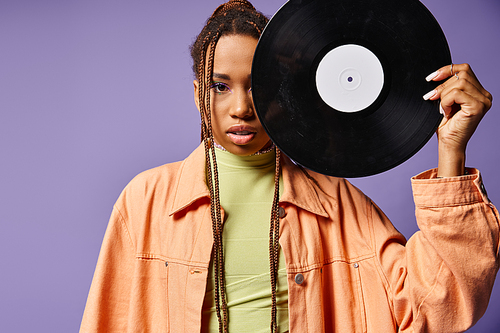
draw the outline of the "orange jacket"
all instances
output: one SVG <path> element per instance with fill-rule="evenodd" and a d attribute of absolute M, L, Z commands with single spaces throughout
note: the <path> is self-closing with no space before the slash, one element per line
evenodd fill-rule
<path fill-rule="evenodd" d="M 280 243 L 285 256 L 288 275 L 290 332 L 452 332 L 463 331 L 476 322 L 485 311 L 499 264 L 499 215 L 484 193 L 479 173 L 472 169 L 470 175 L 453 178 L 435 179 L 435 171 L 431 170 L 412 179 L 417 218 L 420 230 L 407 242 L 378 208 L 364 195 L 345 180 L 326 176 L 303 170 L 283 157 L 284 191 L 279 203 L 282 210 Z M 104 239 L 82 322 L 81 332 L 200 332 L 201 313 L 212 246 L 209 194 L 205 182 L 203 147 L 198 147 L 186 160 L 152 169 L 137 176 L 123 191 L 114 208 Z"/>

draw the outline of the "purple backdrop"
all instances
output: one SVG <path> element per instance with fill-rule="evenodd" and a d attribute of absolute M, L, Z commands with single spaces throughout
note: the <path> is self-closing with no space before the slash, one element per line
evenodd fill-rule
<path fill-rule="evenodd" d="M 113 204 L 123 188 L 132 177 L 145 169 L 184 158 L 199 143 L 199 118 L 194 105 L 188 46 L 219 1 L 97 0 L 75 1 L 53 0 L 0 0 L 0 252 L 3 256 L 0 278 L 0 332 L 74 332 L 78 330 L 102 239 Z M 496 0 L 423 0 L 438 20 L 448 39 L 455 63 L 470 62 L 484 85 L 496 98 L 500 98 L 498 55 L 500 51 L 500 3 Z M 436 165 L 436 142 L 434 138 L 414 157 L 399 167 L 379 175 L 352 181 L 379 204 L 400 231 L 409 237 L 416 229 L 409 177 Z M 481 168 L 491 200 L 500 202 L 500 177 L 496 166 L 500 164 L 498 127 L 500 115 L 494 106 L 469 144 L 467 165 Z M 497 283 L 487 314 L 470 332 L 500 332 L 500 278 Z M 255 0 L 254 5 L 270 16 L 281 6 L 284 0 Z"/>

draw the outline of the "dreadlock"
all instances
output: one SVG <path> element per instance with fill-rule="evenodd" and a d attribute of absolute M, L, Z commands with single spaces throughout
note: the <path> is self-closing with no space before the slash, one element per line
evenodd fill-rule
<path fill-rule="evenodd" d="M 222 238 L 222 225 L 219 188 L 219 179 L 215 153 L 211 119 L 211 100 L 210 88 L 212 80 L 215 49 L 218 41 L 223 35 L 244 35 L 259 38 L 268 21 L 267 17 L 255 9 L 251 3 L 245 0 L 231 0 L 218 7 L 207 21 L 200 34 L 190 48 L 191 55 L 193 60 L 193 71 L 199 83 L 198 97 L 201 120 L 201 139 L 204 144 L 207 173 L 207 181 L 210 193 L 213 240 L 212 262 L 214 267 L 215 299 L 216 308 L 219 325 L 219 332 L 228 333 L 228 319 L 225 286 L 223 245 Z M 277 320 L 276 289 L 278 270 L 279 246 L 279 216 L 278 212 L 280 161 L 280 151 L 276 149 L 275 185 L 271 216 L 269 242 L 270 271 L 272 294 L 271 329 L 273 333 L 277 331 Z"/>

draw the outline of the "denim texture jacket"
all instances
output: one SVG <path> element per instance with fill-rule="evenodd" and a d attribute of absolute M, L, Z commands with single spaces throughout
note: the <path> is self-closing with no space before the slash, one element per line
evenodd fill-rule
<path fill-rule="evenodd" d="M 285 258 L 288 276 L 290 333 L 315 332 L 461 332 L 474 324 L 485 311 L 499 265 L 499 214 L 488 199 L 478 171 L 470 168 L 467 176 L 436 179 L 436 170 L 429 170 L 413 178 L 412 184 L 419 230 L 407 242 L 374 203 L 346 180 L 322 175 L 302 169 L 283 156 L 282 161 L 283 193 L 280 199 L 280 242 Z M 81 325 L 81 332 L 200 332 L 201 314 L 213 242 L 209 194 L 205 181 L 204 149 L 201 145 L 184 161 L 165 165 L 141 173 L 128 184 L 115 204 L 103 242 Z"/>

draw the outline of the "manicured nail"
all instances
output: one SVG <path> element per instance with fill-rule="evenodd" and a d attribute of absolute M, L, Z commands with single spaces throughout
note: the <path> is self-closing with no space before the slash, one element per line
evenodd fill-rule
<path fill-rule="evenodd" d="M 448 119 L 447 115 L 445 114 L 444 110 L 441 105 L 441 103 L 439 103 L 439 105 L 440 113 L 445 117 L 443 118 Z"/>
<path fill-rule="evenodd" d="M 438 76 L 440 72 L 438 71 L 440 70 L 436 71 L 430 74 L 426 77 L 426 81 L 429 82 L 433 80 L 434 78 Z"/>
<path fill-rule="evenodd" d="M 424 100 L 428 100 L 436 94 L 438 92 L 435 90 L 433 90 L 429 92 L 424 95 L 423 98 Z"/>

